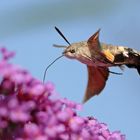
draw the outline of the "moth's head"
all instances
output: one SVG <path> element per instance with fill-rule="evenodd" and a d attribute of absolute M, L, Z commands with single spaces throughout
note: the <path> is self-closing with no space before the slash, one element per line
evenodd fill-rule
<path fill-rule="evenodd" d="M 63 51 L 63 55 L 69 58 L 74 59 L 79 59 L 83 53 L 83 52 L 85 49 L 87 45 L 87 43 L 85 42 L 80 42 L 78 43 L 73 43 L 64 49 L 66 50 Z"/>
<path fill-rule="evenodd" d="M 71 44 L 66 38 L 60 30 L 56 27 L 55 28 L 56 30 L 61 36 L 68 44 L 70 46 L 53 45 L 56 47 L 61 48 L 65 48 L 62 54 L 62 55 L 72 59 L 76 59 L 79 60 L 83 59 L 83 54 L 86 54 L 84 53 L 89 52 L 87 45 L 88 47 L 87 42 L 88 41 L 84 41 L 77 43 L 73 43 Z"/>
<path fill-rule="evenodd" d="M 69 58 L 75 58 L 77 53 L 77 49 L 76 45 L 71 44 L 70 46 L 66 47 L 64 51 L 63 50 L 63 55 Z"/>

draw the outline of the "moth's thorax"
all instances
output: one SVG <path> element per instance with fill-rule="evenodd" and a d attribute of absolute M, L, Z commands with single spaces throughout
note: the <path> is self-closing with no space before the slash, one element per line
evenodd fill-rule
<path fill-rule="evenodd" d="M 65 49 L 63 53 L 65 56 L 71 59 L 75 59 L 87 65 L 94 66 L 107 66 L 109 65 L 103 62 L 102 61 L 102 57 L 99 52 L 94 51 L 96 50 L 91 50 L 91 47 L 89 47 L 87 41 L 82 41 L 84 42 L 74 43 L 72 44 Z"/>

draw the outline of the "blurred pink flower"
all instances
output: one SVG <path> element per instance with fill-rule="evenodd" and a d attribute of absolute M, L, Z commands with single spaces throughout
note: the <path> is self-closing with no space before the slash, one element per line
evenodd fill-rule
<path fill-rule="evenodd" d="M 57 96 L 56 94 L 54 85 L 50 82 L 44 84 L 40 81 L 32 77 L 30 73 L 23 69 L 19 67 L 8 62 L 9 59 L 14 56 L 14 53 L 8 51 L 3 47 L 0 51 L 2 55 L 2 59 L 0 62 L 0 139 L 3 140 L 125 140 L 125 136 L 118 131 L 112 132 L 109 131 L 107 125 L 103 123 L 99 123 L 95 118 L 91 117 L 82 117 L 78 116 L 76 111 L 82 107 L 81 105 L 68 100 L 69 99 L 57 98 L 53 99 L 53 95 Z"/>

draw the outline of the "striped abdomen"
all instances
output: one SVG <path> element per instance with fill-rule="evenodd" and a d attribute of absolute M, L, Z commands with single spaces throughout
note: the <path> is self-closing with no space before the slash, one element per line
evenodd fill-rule
<path fill-rule="evenodd" d="M 135 68 L 137 69 L 139 74 L 140 74 L 140 52 L 137 51 L 133 49 L 126 47 L 120 46 L 116 46 L 103 44 L 103 49 L 109 50 L 114 57 L 114 65 L 118 66 L 123 65 L 125 65 L 130 68 Z"/>

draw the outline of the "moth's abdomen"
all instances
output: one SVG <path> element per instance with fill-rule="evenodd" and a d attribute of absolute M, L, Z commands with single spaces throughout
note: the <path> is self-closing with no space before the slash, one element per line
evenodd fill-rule
<path fill-rule="evenodd" d="M 124 46 L 123 50 L 121 47 L 122 51 L 119 52 L 121 53 L 116 54 L 118 53 L 116 53 L 114 61 L 114 63 L 118 64 L 120 64 L 118 63 L 123 64 L 130 68 L 136 68 L 137 69 L 139 74 L 140 74 L 140 52 L 139 52 L 135 50 L 130 48 L 125 48 Z M 119 50 L 119 47 L 118 48 Z"/>
<path fill-rule="evenodd" d="M 126 64 L 127 67 L 132 68 L 136 68 L 140 76 L 140 53 L 138 51 L 128 48 L 128 53 L 129 51 L 128 55 L 130 60 L 130 63 Z M 128 60 L 128 62 L 129 62 L 129 61 Z"/>

